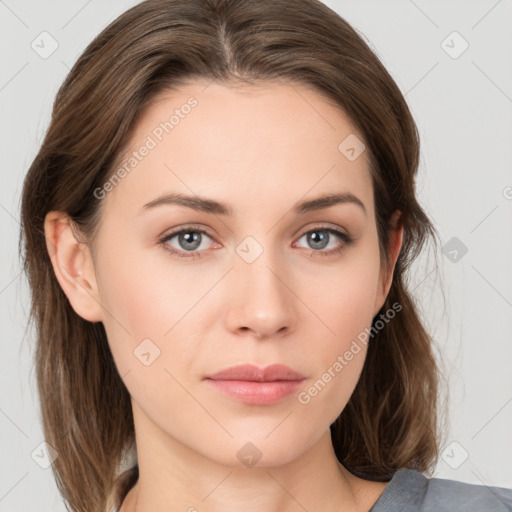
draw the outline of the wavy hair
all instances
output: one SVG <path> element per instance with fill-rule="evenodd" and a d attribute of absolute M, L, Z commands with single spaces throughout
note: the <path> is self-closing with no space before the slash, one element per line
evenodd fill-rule
<path fill-rule="evenodd" d="M 407 271 L 429 240 L 437 243 L 438 234 L 414 195 L 420 153 L 419 132 L 401 91 L 369 45 L 342 17 L 317 0 L 147 0 L 126 11 L 109 25 L 84 50 L 57 93 L 48 130 L 25 179 L 22 195 L 20 248 L 32 295 L 30 317 L 36 328 L 35 366 L 45 440 L 60 454 L 51 467 L 61 494 L 73 512 L 103 512 L 119 505 L 138 478 L 138 466 L 124 467 L 126 454 L 134 448 L 135 436 L 130 397 L 116 368 L 102 323 L 90 323 L 75 313 L 55 277 L 45 240 L 44 219 L 52 209 L 67 213 L 86 240 L 92 244 L 101 211 L 93 191 L 111 177 L 115 163 L 142 113 L 160 94 L 199 78 L 224 83 L 278 81 L 309 86 L 346 114 L 363 136 L 370 160 L 381 261 L 387 263 L 391 213 L 400 209 L 404 235 L 389 294 L 380 313 L 399 303 L 403 309 L 371 338 L 363 370 L 350 400 L 330 429 L 337 459 L 352 473 L 367 480 L 388 481 L 399 467 L 430 472 L 438 456 L 438 433 L 437 394 L 440 374 L 433 349 L 433 341 L 421 320 L 419 308 L 407 286 Z"/>

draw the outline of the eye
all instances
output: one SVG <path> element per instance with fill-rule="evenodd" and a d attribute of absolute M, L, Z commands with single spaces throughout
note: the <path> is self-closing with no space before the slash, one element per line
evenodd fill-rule
<path fill-rule="evenodd" d="M 190 227 L 186 227 L 168 234 L 163 237 L 160 241 L 160 243 L 167 251 L 180 257 L 196 258 L 201 256 L 201 252 L 205 250 L 207 247 L 202 247 L 205 237 L 211 239 L 211 237 L 203 230 Z M 174 244 L 170 243 L 175 239 Z"/>
<path fill-rule="evenodd" d="M 340 253 L 342 251 L 348 246 L 353 243 L 354 239 L 346 233 L 330 227 L 324 226 L 319 226 L 303 234 L 299 239 L 299 241 L 304 238 L 309 246 L 310 251 L 310 255 L 316 256 L 314 255 L 328 256 Z M 329 250 L 323 250 L 330 245 Z M 335 242 L 337 238 L 339 242 Z"/>
<path fill-rule="evenodd" d="M 192 258 L 197 258 L 202 257 L 204 252 L 209 248 L 206 239 L 214 240 L 205 230 L 191 226 L 180 229 L 165 235 L 159 242 L 165 250 L 179 257 Z M 331 227 L 325 226 L 319 226 L 304 233 L 292 246 L 296 247 L 297 242 L 304 238 L 309 246 L 304 249 L 309 250 L 311 256 L 331 256 L 339 253 L 355 241 L 353 238 L 347 234 Z M 329 250 L 324 250 L 330 246 Z"/>

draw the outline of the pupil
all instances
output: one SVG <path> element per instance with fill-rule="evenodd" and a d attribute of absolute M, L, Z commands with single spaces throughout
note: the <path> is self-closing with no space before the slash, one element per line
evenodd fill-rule
<path fill-rule="evenodd" d="M 191 250 L 197 248 L 200 244 L 200 235 L 198 232 L 194 232 L 190 231 L 192 232 L 188 232 L 180 234 L 179 241 L 182 246 L 182 241 L 185 245 L 184 249 L 189 250 Z M 192 244 L 192 247 L 187 247 L 186 244 Z M 190 234 L 191 233 L 194 235 L 190 236 Z"/>

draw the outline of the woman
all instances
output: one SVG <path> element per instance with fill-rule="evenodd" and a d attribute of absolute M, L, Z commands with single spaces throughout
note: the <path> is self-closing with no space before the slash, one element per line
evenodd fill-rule
<path fill-rule="evenodd" d="M 252 1 L 147 0 L 121 15 L 90 44 L 71 71 L 56 98 L 50 127 L 25 181 L 22 205 L 23 237 L 38 337 L 36 365 L 45 437 L 59 455 L 52 465 L 61 494 L 73 511 L 248 510 L 508 510 L 512 503 L 512 491 L 426 478 L 438 455 L 437 370 L 431 342 L 405 284 L 408 268 L 429 240 L 435 242 L 436 232 L 414 195 L 420 143 L 413 118 L 396 84 L 361 37 L 333 11 L 315 0 Z M 123 472 L 129 453 L 137 459 Z"/>

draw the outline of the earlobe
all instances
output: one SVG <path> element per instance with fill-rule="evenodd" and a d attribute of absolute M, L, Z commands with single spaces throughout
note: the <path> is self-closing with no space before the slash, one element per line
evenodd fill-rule
<path fill-rule="evenodd" d="M 381 272 L 379 283 L 379 292 L 376 303 L 374 314 L 374 317 L 376 315 L 384 303 L 389 293 L 393 279 L 395 266 L 402 247 L 403 239 L 403 224 L 401 220 L 402 211 L 396 210 L 393 214 L 390 221 L 389 235 L 388 254 L 389 264 L 388 268 Z"/>
<path fill-rule="evenodd" d="M 85 243 L 78 240 L 73 229 L 71 220 L 68 215 L 61 212 L 52 211 L 46 215 L 44 227 L 47 247 L 55 275 L 62 289 L 76 313 L 87 321 L 97 322 L 102 320 L 102 309 L 91 254 L 89 248 Z"/>

